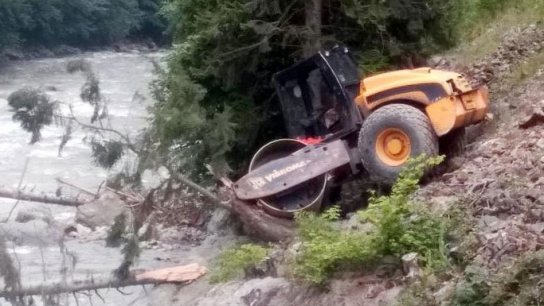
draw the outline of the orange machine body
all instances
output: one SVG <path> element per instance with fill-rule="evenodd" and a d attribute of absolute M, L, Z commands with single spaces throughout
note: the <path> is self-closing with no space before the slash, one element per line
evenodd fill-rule
<path fill-rule="evenodd" d="M 463 76 L 457 73 L 426 68 L 419 68 L 411 70 L 402 70 L 380 74 L 363 79 L 360 84 L 360 94 L 355 100 L 365 118 L 378 108 L 393 103 L 401 103 L 410 104 L 419 108 L 426 112 L 437 135 L 442 136 L 455 129 L 477 123 L 484 119 L 488 110 L 488 92 L 486 87 L 475 89 L 469 84 Z"/>

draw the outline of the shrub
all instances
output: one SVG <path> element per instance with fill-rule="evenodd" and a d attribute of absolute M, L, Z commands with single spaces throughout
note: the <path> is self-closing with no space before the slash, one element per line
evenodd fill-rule
<path fill-rule="evenodd" d="M 342 230 L 338 222 L 339 214 L 339 208 L 330 209 L 320 216 L 305 212 L 296 216 L 300 236 L 303 242 L 301 254 L 296 258 L 293 271 L 296 278 L 309 283 L 318 285 L 324 283 L 333 272 L 356 268 L 360 269 L 371 266 L 384 256 L 391 255 L 399 258 L 406 253 L 417 252 L 423 259 L 423 263 L 427 269 L 448 268 L 449 264 L 446 249 L 446 236 L 453 226 L 453 222 L 449 216 L 437 216 L 427 211 L 423 205 L 411 201 L 411 196 L 418 187 L 419 180 L 428 167 L 436 165 L 441 162 L 443 158 L 433 158 L 425 160 L 423 156 L 412 161 L 410 165 L 404 170 L 395 184 L 390 195 L 370 198 L 369 208 L 359 214 L 362 220 L 368 222 L 374 226 L 374 230 L 368 233 L 357 232 L 349 230 Z"/>
<path fill-rule="evenodd" d="M 243 277 L 247 270 L 260 264 L 268 256 L 269 250 L 261 246 L 253 244 L 244 244 L 231 249 L 227 249 L 220 253 L 213 265 L 211 278 L 212 282 L 223 282 Z"/>

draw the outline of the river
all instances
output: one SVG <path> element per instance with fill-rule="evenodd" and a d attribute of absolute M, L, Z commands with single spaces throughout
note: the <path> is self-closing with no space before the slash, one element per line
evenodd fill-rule
<path fill-rule="evenodd" d="M 28 86 L 43 89 L 53 99 L 72 105 L 76 115 L 81 121 L 88 122 L 92 113 L 92 107 L 82 102 L 78 95 L 85 79 L 80 75 L 73 75 L 66 72 L 66 64 L 71 58 L 60 58 L 10 62 L 3 64 L 0 69 L 0 185 L 17 188 L 27 159 L 28 165 L 21 185 L 36 192 L 54 192 L 59 186 L 55 178 L 60 178 L 89 190 L 96 190 L 110 173 L 93 165 L 88 144 L 84 140 L 84 131 L 77 131 L 59 157 L 58 148 L 63 131 L 61 127 L 53 125 L 43 129 L 41 142 L 29 146 L 30 135 L 19 127 L 18 123 L 12 121 L 12 116 L 7 103 L 7 97 L 16 90 Z M 147 108 L 152 102 L 148 85 L 153 78 L 153 66 L 150 59 L 159 60 L 165 56 L 164 51 L 145 55 L 130 53 L 96 52 L 79 56 L 88 59 L 99 76 L 102 94 L 107 98 L 112 127 L 133 137 L 146 126 Z M 20 263 L 23 281 L 27 283 L 37 283 L 58 278 L 62 257 L 57 246 L 40 247 L 34 246 L 12 246 L 10 250 Z M 77 253 L 78 263 L 72 276 L 77 278 L 89 275 L 108 275 L 122 260 L 119 249 L 105 249 L 103 241 L 85 242 L 75 240 L 67 242 L 67 248 Z M 211 256 L 218 240 L 227 241 L 228 237 L 212 237 L 198 247 L 186 246 L 160 255 L 171 260 L 168 265 L 202 262 Z M 141 288 L 132 288 L 126 291 L 134 293 L 128 297 L 113 290 L 101 294 L 106 302 L 95 296 L 91 302 L 95 305 L 146 305 L 145 291 Z M 153 268 L 166 265 L 154 259 L 158 256 L 155 251 L 143 251 L 138 268 Z M 75 209 L 51 206 L 55 219 L 61 223 L 71 223 L 75 214 Z M 15 201 L 0 198 L 0 220 L 4 220 Z M 63 305 L 91 305 L 86 295 L 78 295 L 79 304 L 70 296 Z M 43 204 L 21 202 L 17 208 L 37 207 Z M 145 97 L 145 101 L 132 99 L 136 92 Z"/>

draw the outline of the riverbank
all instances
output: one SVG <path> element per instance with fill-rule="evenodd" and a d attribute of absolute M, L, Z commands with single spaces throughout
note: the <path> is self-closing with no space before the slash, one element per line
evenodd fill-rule
<path fill-rule="evenodd" d="M 84 53 L 103 52 L 132 53 L 150 53 L 159 51 L 169 46 L 163 45 L 157 45 L 152 39 L 145 39 L 143 40 L 122 41 L 106 45 L 102 45 L 79 47 L 62 44 L 57 46 L 49 47 L 41 45 L 35 46 L 13 47 L 6 48 L 0 55 L 0 61 L 14 61 L 38 59 L 57 58 L 80 55 Z"/>

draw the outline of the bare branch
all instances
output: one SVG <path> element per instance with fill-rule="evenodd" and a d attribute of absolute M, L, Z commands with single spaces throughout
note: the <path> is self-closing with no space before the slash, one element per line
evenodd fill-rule
<path fill-rule="evenodd" d="M 206 272 L 205 268 L 197 264 L 191 264 L 191 265 L 176 267 L 153 271 L 144 272 L 135 276 L 127 280 L 111 279 L 95 280 L 97 279 L 74 281 L 70 284 L 62 283 L 55 283 L 46 285 L 42 285 L 24 288 L 15 288 L 11 290 L 0 291 L 0 298 L 11 299 L 26 296 L 54 295 L 66 293 L 71 294 L 78 292 L 93 291 L 101 289 L 114 288 L 118 289 L 124 287 L 137 286 L 149 284 L 162 284 L 167 283 L 188 284 L 203 276 Z"/>
<path fill-rule="evenodd" d="M 183 175 L 178 173 L 172 173 L 173 178 L 181 182 L 189 187 L 205 196 L 215 204 L 220 206 L 221 207 L 226 209 L 231 210 L 232 208 L 229 201 L 222 201 L 221 199 L 204 187 L 199 185 Z"/>
<path fill-rule="evenodd" d="M 59 178 L 56 178 L 56 181 L 61 184 L 66 185 L 81 192 L 91 196 L 94 198 L 96 198 L 96 194 L 83 188 L 77 186 L 73 184 L 67 182 Z"/>
<path fill-rule="evenodd" d="M 12 190 L 5 188 L 0 188 L 0 198 L 8 198 L 25 201 L 45 203 L 46 204 L 52 204 L 64 206 L 77 207 L 86 204 L 86 202 L 84 202 L 64 197 L 58 197 L 51 195 L 44 195 L 46 194 L 39 195 L 25 192 L 16 190 Z"/>
<path fill-rule="evenodd" d="M 71 114 L 71 116 L 56 115 L 57 117 L 65 119 L 74 121 L 75 122 L 80 126 L 84 128 L 91 129 L 91 130 L 107 132 L 115 134 L 122 138 L 125 143 L 125 144 L 130 150 L 139 155 L 141 153 L 132 143 L 129 137 L 118 131 L 114 129 L 109 128 L 102 126 L 99 127 L 97 126 L 86 124 L 82 122 L 75 116 L 73 112 L 72 107 L 69 107 Z"/>
<path fill-rule="evenodd" d="M 94 291 L 97 296 L 102 300 L 103 304 L 107 304 L 106 303 L 104 299 L 99 293 L 97 289 L 94 290 Z"/>
<path fill-rule="evenodd" d="M 28 158 L 27 158 L 24 165 L 23 171 L 21 175 L 20 180 L 18 184 L 17 190 L 19 191 L 21 190 L 21 186 L 26 173 L 28 164 L 30 159 Z M 18 205 L 20 201 L 21 200 L 17 200 L 17 201 L 14 205 L 10 211 L 8 215 L 2 223 L 7 223 L 11 217 L 11 216 L 15 209 Z"/>

